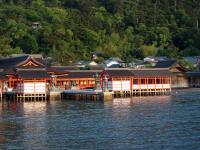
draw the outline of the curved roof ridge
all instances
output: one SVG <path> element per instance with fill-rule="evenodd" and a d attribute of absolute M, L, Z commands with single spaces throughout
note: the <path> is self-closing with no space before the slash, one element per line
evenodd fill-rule
<path fill-rule="evenodd" d="M 33 60 L 33 62 L 38 63 L 36 64 L 40 65 L 44 67 L 45 65 L 38 61 L 34 58 L 31 56 L 27 56 L 29 57 L 25 60 L 17 64 L 16 66 L 21 66 L 21 65 L 26 63 L 31 60 Z"/>

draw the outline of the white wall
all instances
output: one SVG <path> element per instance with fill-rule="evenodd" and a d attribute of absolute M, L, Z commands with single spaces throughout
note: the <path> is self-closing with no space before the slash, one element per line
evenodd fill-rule
<path fill-rule="evenodd" d="M 130 81 L 128 80 L 125 80 L 121 81 L 112 81 L 114 82 L 108 81 L 108 90 L 115 91 L 130 91 L 131 89 L 130 85 Z M 105 88 L 105 85 L 104 86 Z"/>
<path fill-rule="evenodd" d="M 25 83 L 18 83 L 17 86 L 17 93 L 32 94 L 45 94 L 46 92 L 46 86 L 45 82 L 27 82 Z"/>
<path fill-rule="evenodd" d="M 107 86 L 108 90 L 111 91 L 130 91 L 131 89 L 131 85 L 130 80 L 124 80 L 120 81 L 120 80 L 118 81 L 108 81 Z M 171 85 L 170 87 L 170 84 L 143 84 L 139 85 L 137 84 L 133 84 L 132 86 L 132 90 L 136 90 L 143 89 L 141 90 L 148 89 L 170 89 Z M 103 89 L 105 89 L 105 81 L 103 84 Z"/>

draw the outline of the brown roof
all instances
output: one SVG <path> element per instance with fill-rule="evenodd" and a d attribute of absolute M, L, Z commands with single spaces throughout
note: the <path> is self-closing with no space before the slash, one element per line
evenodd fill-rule
<path fill-rule="evenodd" d="M 133 76 L 132 72 L 128 69 L 109 69 L 105 70 L 105 73 L 109 75 L 109 76 L 116 77 L 129 77 Z"/>
<path fill-rule="evenodd" d="M 29 56 L 19 56 L 21 57 L 16 57 L 8 58 L 0 59 L 0 68 L 5 70 L 3 71 L 7 74 L 14 74 L 14 69 L 17 64 L 21 62 L 26 60 L 28 57 Z"/>
<path fill-rule="evenodd" d="M 43 64 L 42 59 L 43 58 L 37 58 L 37 59 L 30 57 L 29 56 L 26 60 L 21 62 L 16 65 L 16 67 L 21 68 L 38 68 L 45 67 L 45 64 Z M 37 65 L 37 66 L 32 65 L 28 66 L 30 65 L 25 66 L 23 66 L 29 62 L 30 61 Z"/>
<path fill-rule="evenodd" d="M 48 73 L 49 72 L 52 72 L 56 74 L 57 73 L 61 74 L 64 73 L 62 74 L 69 72 L 69 70 L 78 70 L 78 68 L 76 68 L 73 66 L 51 66 L 47 68 Z"/>
<path fill-rule="evenodd" d="M 30 59 L 29 55 L 23 55 L 21 56 L 14 57 L 8 58 L 6 58 L 0 59 L 0 69 L 4 69 L 4 73 L 7 74 L 13 74 L 15 73 L 15 69 L 18 68 L 30 68 L 29 66 L 25 67 L 18 66 L 21 64 L 25 62 Z M 42 65 L 37 68 L 45 67 L 44 66 L 44 62 L 42 58 L 31 58 L 39 64 Z M 38 67 L 34 67 L 32 66 L 30 67 L 36 68 Z"/>
<path fill-rule="evenodd" d="M 184 72 L 190 71 L 188 69 L 183 66 L 178 62 L 175 60 L 169 60 L 167 61 L 163 61 L 157 62 L 156 66 L 153 68 L 155 68 L 170 69 L 174 67 L 175 67 L 181 71 Z"/>
<path fill-rule="evenodd" d="M 20 70 L 16 72 L 16 74 L 19 78 L 28 79 L 37 79 L 46 78 L 50 78 L 50 77 L 45 70 L 33 70 L 35 71 L 31 70 Z"/>
<path fill-rule="evenodd" d="M 154 67 L 157 68 L 169 68 L 178 63 L 177 62 L 176 60 L 169 60 L 167 61 L 161 61 L 157 62 L 156 66 Z"/>
<path fill-rule="evenodd" d="M 170 71 L 166 69 L 144 69 L 140 70 L 132 70 L 133 75 L 136 77 L 168 77 L 172 75 Z"/>
<path fill-rule="evenodd" d="M 153 69 L 147 68 L 149 69 L 130 69 L 126 68 L 128 69 L 110 69 L 104 70 L 104 73 L 108 74 L 109 76 L 116 77 L 168 77 L 172 75 L 170 71 L 167 69 L 163 69 L 159 68 Z"/>
<path fill-rule="evenodd" d="M 67 74 L 62 76 L 58 76 L 58 78 L 94 78 L 95 75 L 100 73 L 100 71 L 98 70 L 93 71 L 89 70 L 86 71 L 80 70 L 76 71 L 71 71 L 67 73 Z"/>

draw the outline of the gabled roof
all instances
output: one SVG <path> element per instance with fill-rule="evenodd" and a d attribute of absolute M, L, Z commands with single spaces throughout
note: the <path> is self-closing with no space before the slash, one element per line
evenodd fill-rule
<path fill-rule="evenodd" d="M 155 68 L 171 68 L 172 66 L 177 64 L 177 61 L 175 60 L 170 60 L 168 61 L 160 61 L 156 63 Z"/>
<path fill-rule="evenodd" d="M 183 66 L 175 60 L 170 60 L 168 61 L 161 61 L 156 64 L 154 68 L 161 68 L 172 69 L 173 67 L 179 70 L 179 71 L 186 72 L 189 70 Z"/>
<path fill-rule="evenodd" d="M 36 59 L 32 58 L 34 57 L 29 56 L 26 60 L 21 62 L 16 65 L 17 68 L 42 68 L 46 66 L 42 63 L 42 62 L 40 58 Z"/>
<path fill-rule="evenodd" d="M 20 64 L 24 63 L 25 62 L 30 59 L 30 56 L 28 55 L 20 55 L 18 56 L 19 55 L 8 58 L 4 58 L 0 59 L 0 69 L 4 69 L 4 73 L 7 74 L 13 74 L 15 73 L 15 69 L 18 68 L 20 68 Z M 42 58 L 40 57 L 32 58 L 31 56 L 32 60 L 33 58 L 36 63 L 37 61 L 37 64 L 44 64 L 44 62 Z M 22 67 L 25 68 L 27 67 Z"/>

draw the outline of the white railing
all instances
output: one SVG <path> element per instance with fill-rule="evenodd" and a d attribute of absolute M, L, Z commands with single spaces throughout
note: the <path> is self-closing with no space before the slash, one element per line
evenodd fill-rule
<path fill-rule="evenodd" d="M 132 85 L 132 89 L 134 90 L 143 89 L 170 89 L 170 84 L 142 84 L 140 85 Z"/>

